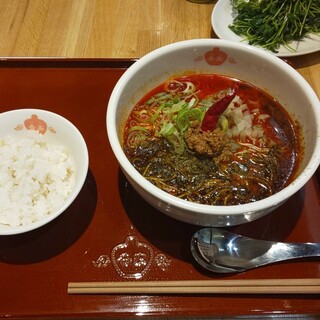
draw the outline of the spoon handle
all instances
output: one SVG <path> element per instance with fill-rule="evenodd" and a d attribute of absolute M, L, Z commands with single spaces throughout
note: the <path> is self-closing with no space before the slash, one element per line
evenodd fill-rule
<path fill-rule="evenodd" d="M 292 256 L 292 258 L 314 257 L 320 256 L 320 243 L 288 243 L 287 246 L 287 254 Z"/>
<path fill-rule="evenodd" d="M 267 252 L 258 258 L 260 265 L 267 264 L 274 262 L 287 260 L 294 259 L 310 257 L 315 257 L 320 256 L 320 243 L 277 243 L 275 242 Z M 255 259 L 250 262 L 254 263 L 256 259 Z"/>

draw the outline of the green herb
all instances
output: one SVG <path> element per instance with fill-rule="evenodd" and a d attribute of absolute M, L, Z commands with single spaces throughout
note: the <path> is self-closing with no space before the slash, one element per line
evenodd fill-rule
<path fill-rule="evenodd" d="M 231 4 L 237 15 L 229 27 L 233 32 L 242 37 L 252 45 L 256 45 L 276 53 L 278 53 L 281 44 L 293 52 L 295 50 L 290 46 L 290 42 L 300 40 L 312 33 L 316 34 L 320 34 L 320 0 L 231 0 Z"/>

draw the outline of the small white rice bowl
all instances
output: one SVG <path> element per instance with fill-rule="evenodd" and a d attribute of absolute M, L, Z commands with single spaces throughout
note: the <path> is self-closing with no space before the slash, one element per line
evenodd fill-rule
<path fill-rule="evenodd" d="M 89 161 L 87 146 L 80 132 L 71 122 L 59 115 L 48 111 L 36 109 L 20 109 L 1 113 L 0 117 L 0 235 L 17 234 L 33 230 L 42 226 L 56 218 L 70 206 L 82 188 L 87 174 Z"/>

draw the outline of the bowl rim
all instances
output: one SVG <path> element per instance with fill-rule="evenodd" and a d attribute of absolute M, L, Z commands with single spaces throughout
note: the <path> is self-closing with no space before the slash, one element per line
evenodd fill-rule
<path fill-rule="evenodd" d="M 77 174 L 80 175 L 78 179 L 79 183 L 74 185 L 74 188 L 69 196 L 61 208 L 55 212 L 45 217 L 30 224 L 19 226 L 14 227 L 8 226 L 1 226 L 0 231 L 0 236 L 7 235 L 15 235 L 25 233 L 39 228 L 47 224 L 62 214 L 74 201 L 80 192 L 85 182 L 88 171 L 89 165 L 89 155 L 87 145 L 85 140 L 80 131 L 71 121 L 59 114 L 45 109 L 33 108 L 21 108 L 5 111 L 0 113 L 0 117 L 2 116 L 26 113 L 37 113 L 40 115 L 47 115 L 65 123 L 73 132 L 76 136 L 83 154 L 82 155 L 83 168 L 88 168 L 85 170 L 79 170 Z"/>
<path fill-rule="evenodd" d="M 235 43 L 227 40 L 209 39 L 198 39 L 186 40 L 169 44 L 148 53 L 139 59 L 125 71 L 116 84 L 112 92 L 108 103 L 106 115 L 106 123 L 108 138 L 113 152 L 119 163 L 122 170 L 146 192 L 167 203 L 183 210 L 208 215 L 219 215 L 226 216 L 231 215 L 235 216 L 267 209 L 278 205 L 289 198 L 304 186 L 309 180 L 315 172 L 320 162 L 320 143 L 317 143 L 308 163 L 296 178 L 287 186 L 278 192 L 264 199 L 255 202 L 238 205 L 223 206 L 199 204 L 178 198 L 158 188 L 142 176 L 132 165 L 125 155 L 118 137 L 118 130 L 115 123 L 116 109 L 117 104 L 123 89 L 130 79 L 140 68 L 156 59 L 160 56 L 168 54 L 176 50 L 189 49 L 197 47 L 218 46 L 224 48 L 242 51 L 264 59 L 269 63 L 276 65 L 289 75 L 294 78 L 297 83 L 304 88 L 309 98 L 310 104 L 314 110 L 316 105 L 320 106 L 320 101 L 310 85 L 299 73 L 287 63 L 276 56 L 259 48 L 254 47 L 247 44 Z M 314 112 L 317 118 L 317 137 L 320 141 L 320 113 Z"/>

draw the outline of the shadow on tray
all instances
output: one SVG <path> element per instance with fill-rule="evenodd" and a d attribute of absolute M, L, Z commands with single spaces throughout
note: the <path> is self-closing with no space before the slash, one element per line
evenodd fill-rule
<path fill-rule="evenodd" d="M 162 213 L 151 206 L 142 198 L 136 192 L 127 181 L 123 174 L 119 171 L 119 189 L 123 204 L 127 214 L 132 223 L 139 232 L 153 245 L 163 252 L 185 261 L 192 261 L 190 249 L 190 240 L 193 234 L 202 227 L 178 221 Z M 297 223 L 301 214 L 305 197 L 305 189 L 303 188 L 278 209 L 271 213 L 255 221 L 242 225 L 226 228 L 233 232 L 239 233 L 250 237 L 275 241 L 285 241 L 287 237 L 292 231 Z"/>
<path fill-rule="evenodd" d="M 6 236 L 0 236 L 0 261 L 8 263 L 21 264 L 26 264 L 33 263 L 48 259 L 55 256 L 69 248 L 84 232 L 88 226 L 94 214 L 97 203 L 97 187 L 92 173 L 89 171 L 84 185 L 78 196 L 70 207 L 56 219 L 52 221 L 48 224 L 38 229 L 18 235 Z"/>

